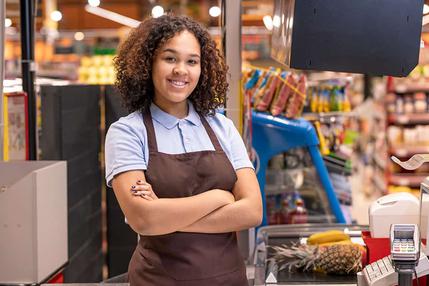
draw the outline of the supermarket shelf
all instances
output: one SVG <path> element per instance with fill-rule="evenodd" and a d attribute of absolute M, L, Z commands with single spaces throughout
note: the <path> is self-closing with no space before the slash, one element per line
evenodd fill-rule
<path fill-rule="evenodd" d="M 410 124 L 425 123 L 429 124 L 429 113 L 414 113 L 412 114 L 389 114 L 387 118 L 389 123 L 398 124 Z"/>
<path fill-rule="evenodd" d="M 424 153 L 429 153 L 429 146 L 419 146 L 399 145 L 394 145 L 396 146 L 391 146 L 389 149 L 390 154 L 394 155 L 398 157 L 409 157 L 415 154 Z"/>
<path fill-rule="evenodd" d="M 381 169 L 385 169 L 387 164 L 386 165 L 386 160 L 383 160 L 380 156 L 379 154 L 375 153 L 373 157 L 373 160 L 376 165 L 377 166 L 381 168 Z"/>
<path fill-rule="evenodd" d="M 413 174 L 404 174 L 394 173 L 396 174 L 391 174 L 388 178 L 389 184 L 397 185 L 400 186 L 419 187 L 421 182 L 426 178 L 429 174 L 417 174 L 419 175 Z"/>
<path fill-rule="evenodd" d="M 332 112 L 312 113 L 303 113 L 301 117 L 309 121 L 314 121 L 318 120 L 329 121 L 333 122 L 337 121 L 337 118 L 349 117 L 353 117 L 357 115 L 353 112 L 344 112 L 338 111 L 336 112 Z"/>
<path fill-rule="evenodd" d="M 423 92 L 429 92 L 429 83 L 406 83 L 402 84 L 397 84 L 394 91 L 397 93 L 404 93 Z"/>

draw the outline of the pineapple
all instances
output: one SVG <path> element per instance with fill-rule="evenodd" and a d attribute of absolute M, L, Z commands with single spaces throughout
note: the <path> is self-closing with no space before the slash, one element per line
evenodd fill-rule
<path fill-rule="evenodd" d="M 269 259 L 274 262 L 279 266 L 279 270 L 288 269 L 291 271 L 297 270 L 310 271 L 318 271 L 329 274 L 335 274 L 339 275 L 354 274 L 358 272 L 362 269 L 362 265 L 361 261 L 362 255 L 360 245 L 349 243 L 341 243 L 335 244 L 325 245 L 327 246 L 307 245 L 304 244 L 300 245 L 295 244 L 290 246 L 286 245 L 270 247 L 275 251 L 274 256 Z"/>

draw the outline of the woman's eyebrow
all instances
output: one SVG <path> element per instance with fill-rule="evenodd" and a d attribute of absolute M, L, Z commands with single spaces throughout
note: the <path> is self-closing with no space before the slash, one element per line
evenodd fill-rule
<path fill-rule="evenodd" d="M 161 51 L 164 53 L 167 52 L 175 53 L 173 54 L 178 54 L 178 51 L 175 50 L 170 48 L 167 48 Z M 191 54 L 188 56 L 192 57 L 196 57 L 200 58 L 200 55 L 198 54 Z"/>

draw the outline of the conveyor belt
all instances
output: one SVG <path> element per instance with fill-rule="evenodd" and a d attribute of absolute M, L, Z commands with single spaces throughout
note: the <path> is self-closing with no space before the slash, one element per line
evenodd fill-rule
<path fill-rule="evenodd" d="M 302 272 L 291 272 L 284 270 L 277 273 L 277 281 L 280 283 L 288 282 L 289 283 L 309 283 L 307 282 L 316 283 L 322 283 L 320 282 L 331 284 L 341 284 L 356 283 L 356 275 L 344 275 L 340 276 L 328 275 L 322 273 Z M 274 238 L 269 238 L 268 243 L 271 246 L 273 246 L 285 244 L 289 245 L 298 240 L 292 238 L 288 238 L 272 237 Z M 273 250 L 269 250 L 269 257 L 272 251 Z"/>
<path fill-rule="evenodd" d="M 305 238 L 313 233 L 323 231 L 334 229 L 343 229 L 347 228 L 351 237 L 360 238 L 360 231 L 367 230 L 366 226 L 349 225 L 339 224 L 305 224 L 301 225 L 290 225 L 268 226 L 259 229 L 257 239 L 258 245 L 255 254 L 255 285 L 304 285 L 349 284 L 356 284 L 356 275 L 328 275 L 320 273 L 298 272 L 290 272 L 287 270 L 278 271 L 277 265 L 268 262 L 266 257 L 270 257 L 270 250 L 268 246 L 275 246 L 285 244 L 298 243 L 300 239 Z M 274 281 L 271 283 L 267 282 Z"/>

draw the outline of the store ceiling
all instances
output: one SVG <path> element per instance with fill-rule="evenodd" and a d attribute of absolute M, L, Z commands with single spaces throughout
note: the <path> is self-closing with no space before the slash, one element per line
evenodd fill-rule
<path fill-rule="evenodd" d="M 213 18 L 208 15 L 208 11 L 211 6 L 219 5 L 220 0 L 100 0 L 101 4 L 101 8 L 116 12 L 134 19 L 140 20 L 150 15 L 153 5 L 162 5 L 166 11 L 172 11 L 178 14 L 186 14 L 191 16 L 203 23 L 209 26 L 217 26 L 219 22 L 219 18 Z M 88 1 L 84 0 L 35 0 L 37 11 L 36 24 L 38 29 L 42 28 L 43 19 L 47 15 L 46 8 L 48 3 L 54 3 L 62 13 L 63 17 L 58 26 L 60 30 L 104 29 L 119 28 L 121 25 L 86 12 L 84 8 Z M 242 0 L 243 12 L 243 25 L 248 26 L 258 25 L 263 25 L 262 17 L 267 14 L 271 14 L 274 0 Z M 19 27 L 20 19 L 19 0 L 6 0 L 6 17 L 11 19 L 14 27 Z"/>
<path fill-rule="evenodd" d="M 214 5 L 219 5 L 221 0 L 100 0 L 101 4 L 101 8 L 107 9 L 138 20 L 142 19 L 149 15 L 153 6 L 158 4 L 162 5 L 165 9 L 180 14 L 187 14 L 197 19 L 201 22 L 209 26 L 217 26 L 219 22 L 218 18 L 213 18 L 208 15 L 208 9 Z M 36 25 L 37 29 L 41 29 L 46 13 L 46 3 L 56 3 L 58 8 L 63 13 L 63 19 L 59 22 L 58 29 L 63 30 L 111 29 L 121 27 L 121 25 L 94 15 L 90 14 L 84 10 L 87 0 L 35 0 L 37 9 Z M 242 0 L 243 13 L 242 18 L 244 26 L 263 26 L 262 17 L 272 12 L 274 0 Z M 19 0 L 6 0 L 6 17 L 11 19 L 14 27 L 19 27 L 20 17 Z M 425 4 L 429 4 L 429 0 L 425 0 Z"/>

